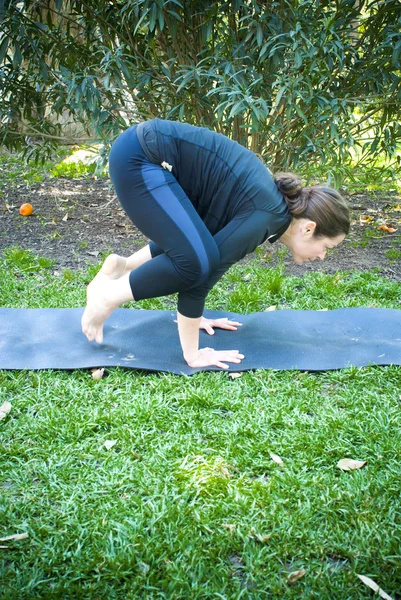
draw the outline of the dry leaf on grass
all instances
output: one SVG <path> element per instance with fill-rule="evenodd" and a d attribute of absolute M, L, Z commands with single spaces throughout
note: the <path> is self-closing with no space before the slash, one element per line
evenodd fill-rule
<path fill-rule="evenodd" d="M 280 456 L 277 455 L 271 452 L 268 453 L 273 461 L 283 467 L 284 463 Z"/>
<path fill-rule="evenodd" d="M 106 440 L 103 445 L 107 450 L 111 449 L 117 442 L 117 440 Z"/>
<path fill-rule="evenodd" d="M 342 459 L 337 463 L 337 467 L 343 470 L 344 471 L 348 471 L 362 468 L 366 463 L 368 461 L 362 461 L 345 458 L 346 459 Z"/>
<path fill-rule="evenodd" d="M 264 310 L 264 312 L 268 312 L 275 311 L 277 307 L 277 305 L 273 305 L 269 307 Z"/>
<path fill-rule="evenodd" d="M 104 368 L 98 368 L 92 370 L 92 378 L 97 381 L 103 378 L 104 372 Z"/>
<path fill-rule="evenodd" d="M 232 536 L 236 528 L 236 525 L 234 524 L 222 524 L 222 527 L 229 530 Z"/>
<path fill-rule="evenodd" d="M 272 534 L 263 535 L 255 532 L 255 529 L 252 527 L 248 535 L 248 537 L 252 538 L 256 540 L 261 543 L 265 543 L 269 540 L 270 540 Z"/>
<path fill-rule="evenodd" d="M 289 585 L 293 585 L 295 583 L 306 574 L 306 571 L 303 569 L 301 569 L 297 571 L 290 574 L 287 580 L 287 582 Z"/>
<path fill-rule="evenodd" d="M 138 564 L 139 569 L 142 573 L 146 575 L 149 571 L 150 570 L 150 566 L 148 564 L 141 561 Z"/>
<path fill-rule="evenodd" d="M 10 411 L 12 407 L 11 403 L 7 401 L 3 403 L 3 404 L 0 408 L 0 419 L 5 418 Z"/>
<path fill-rule="evenodd" d="M 241 377 L 242 375 L 242 373 L 234 372 L 229 373 L 228 375 L 231 379 L 235 379 Z"/>
<path fill-rule="evenodd" d="M 30 534 L 26 533 L 22 533 L 24 534 L 16 534 L 2 538 L 0 538 L 0 540 L 1 542 L 6 541 L 12 541 L 10 540 L 16 541 L 28 538 Z"/>
<path fill-rule="evenodd" d="M 357 577 L 367 586 L 375 592 L 377 592 L 382 599 L 386 600 L 392 600 L 392 598 L 377 585 L 371 578 L 361 575 L 357 574 Z"/>

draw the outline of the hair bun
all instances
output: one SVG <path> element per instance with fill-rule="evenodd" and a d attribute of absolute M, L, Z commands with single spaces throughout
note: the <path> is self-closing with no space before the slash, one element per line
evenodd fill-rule
<path fill-rule="evenodd" d="M 297 197 L 301 192 L 303 188 L 301 178 L 294 174 L 290 173 L 281 172 L 274 175 L 274 180 L 280 192 L 289 199 Z"/>

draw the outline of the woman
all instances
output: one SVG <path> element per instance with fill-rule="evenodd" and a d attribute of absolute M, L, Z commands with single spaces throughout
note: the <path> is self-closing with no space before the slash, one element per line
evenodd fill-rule
<path fill-rule="evenodd" d="M 120 135 L 112 147 L 109 158 L 110 175 L 121 204 L 136 227 L 151 240 L 150 244 L 127 259 L 114 254 L 107 257 L 101 270 L 88 287 L 86 308 L 82 320 L 82 329 L 88 340 L 102 343 L 104 322 L 116 308 L 124 302 L 167 295 L 178 292 L 178 330 L 184 358 L 190 367 L 216 366 L 229 369 L 228 363 L 240 363 L 244 357 L 238 350 L 216 351 L 210 348 L 199 349 L 199 328 L 213 334 L 213 327 L 234 330 L 241 324 L 226 319 L 210 320 L 202 318 L 205 299 L 209 291 L 229 268 L 267 239 L 272 243 L 278 240 L 288 247 L 297 263 L 325 258 L 327 249 L 336 247 L 345 237 L 350 227 L 348 206 L 336 191 L 322 186 L 303 188 L 299 177 L 289 174 L 279 174 L 273 177 L 257 156 L 229 138 L 206 129 L 180 123 L 156 119 L 130 128 Z"/>

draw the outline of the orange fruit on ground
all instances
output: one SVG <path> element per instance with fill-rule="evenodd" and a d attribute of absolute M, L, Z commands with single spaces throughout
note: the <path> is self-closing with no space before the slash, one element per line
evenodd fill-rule
<path fill-rule="evenodd" d="M 33 208 L 31 204 L 29 203 L 26 203 L 22 204 L 19 210 L 20 214 L 24 216 L 30 216 L 33 212 Z"/>

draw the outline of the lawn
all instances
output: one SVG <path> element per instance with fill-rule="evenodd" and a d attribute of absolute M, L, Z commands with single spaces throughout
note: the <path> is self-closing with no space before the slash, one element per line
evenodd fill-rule
<path fill-rule="evenodd" d="M 26 539 L 1 542 L 0 557 L 0 600 L 59 599 L 256 599 L 268 598 L 338 600 L 371 598 L 373 594 L 356 575 L 372 577 L 394 600 L 401 597 L 401 415 L 401 371 L 399 367 L 371 367 L 319 373 L 254 371 L 232 380 L 227 372 L 199 373 L 191 377 L 147 373 L 113 368 L 99 381 L 93 381 L 90 371 L 0 372 L 0 403 L 11 401 L 11 413 L 0 421 L 1 457 L 0 537 L 27 532 Z M 309 273 L 302 278 L 286 276 L 280 266 L 269 269 L 252 264 L 234 267 L 211 293 L 207 307 L 238 312 L 261 311 L 274 304 L 279 309 L 314 309 L 365 306 L 401 308 L 399 283 L 383 278 L 376 272 Z M 51 261 L 11 247 L 0 260 L 0 305 L 11 307 L 78 307 L 84 305 L 85 287 L 99 266 L 80 270 L 55 271 Z M 367 461 L 364 468 L 346 473 L 335 466 L 346 457 Z M 174 298 L 139 302 L 141 308 L 173 308 Z M 272 454 L 282 458 L 282 465 L 273 460 Z"/>

